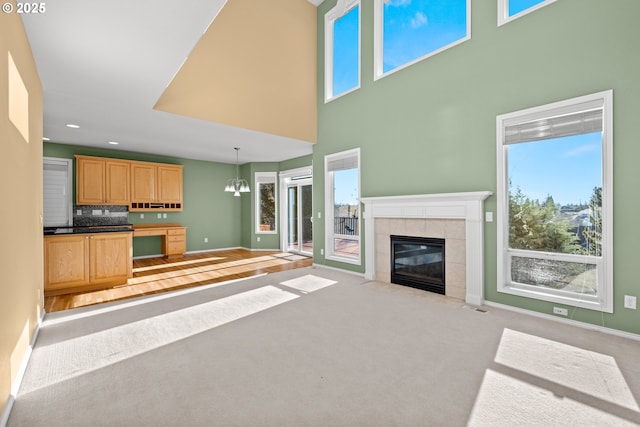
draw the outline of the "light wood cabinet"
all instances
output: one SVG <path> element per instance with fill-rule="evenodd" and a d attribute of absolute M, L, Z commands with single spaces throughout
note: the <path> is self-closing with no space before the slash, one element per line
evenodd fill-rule
<path fill-rule="evenodd" d="M 126 205 L 130 203 L 129 193 L 130 189 L 130 167 L 128 161 L 84 156 L 76 156 L 76 196 L 77 204 L 84 205 Z"/>
<path fill-rule="evenodd" d="M 131 203 L 129 209 L 131 211 L 183 211 L 183 166 L 177 165 L 162 164 L 143 162 L 131 162 L 131 171 L 132 175 L 131 186 Z"/>
<path fill-rule="evenodd" d="M 183 255 L 186 251 L 186 228 L 170 228 L 172 229 L 167 229 L 167 233 L 166 237 L 163 241 L 163 246 L 162 250 L 166 257 L 169 258 L 176 256 Z"/>
<path fill-rule="evenodd" d="M 132 275 L 132 233 L 128 232 L 117 233 L 99 233 L 44 237 L 44 289 L 45 295 L 55 295 L 93 289 L 99 289 L 115 285 L 125 284 Z"/>

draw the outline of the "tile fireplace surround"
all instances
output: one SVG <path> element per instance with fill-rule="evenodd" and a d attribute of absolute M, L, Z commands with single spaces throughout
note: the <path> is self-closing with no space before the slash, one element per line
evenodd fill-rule
<path fill-rule="evenodd" d="M 361 198 L 364 205 L 365 233 L 365 279 L 390 282 L 390 252 L 389 234 L 422 236 L 445 238 L 446 279 L 445 277 L 446 295 L 463 299 L 469 304 L 482 305 L 484 300 L 484 281 L 483 258 L 484 246 L 483 223 L 484 201 L 492 192 L 477 192 L 451 193 L 400 196 Z"/>

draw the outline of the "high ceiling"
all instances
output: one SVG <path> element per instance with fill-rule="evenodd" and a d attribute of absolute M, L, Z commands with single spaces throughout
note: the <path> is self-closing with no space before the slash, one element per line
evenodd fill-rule
<path fill-rule="evenodd" d="M 185 2 L 162 0 L 112 0 L 106 1 L 58 0 L 48 4 L 44 14 L 21 15 L 44 89 L 44 136 L 54 142 L 229 163 L 235 162 L 235 147 L 240 147 L 240 162 L 274 162 L 310 154 L 315 140 L 316 113 L 315 6 L 319 0 L 269 0 L 269 9 L 260 9 L 262 20 L 252 22 L 246 17 L 257 14 L 248 5 L 257 0 L 192 0 Z M 288 38 L 304 42 L 282 45 Z M 269 40 L 273 35 L 275 42 L 266 44 L 251 42 Z M 260 54 L 260 61 L 245 60 Z M 66 124 L 77 124 L 79 129 L 68 128 Z M 269 73 L 274 67 L 281 72 Z M 232 81 L 229 76 L 242 76 Z M 224 49 L 224 45 L 240 49 Z M 266 88 L 262 94 L 256 88 Z M 285 80 L 275 78 L 284 74 Z"/>

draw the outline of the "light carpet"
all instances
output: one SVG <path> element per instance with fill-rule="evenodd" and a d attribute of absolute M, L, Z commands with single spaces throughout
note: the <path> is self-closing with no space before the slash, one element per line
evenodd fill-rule
<path fill-rule="evenodd" d="M 7 426 L 407 426 L 640 425 L 640 342 L 486 306 L 487 313 L 471 309 L 461 301 L 401 286 L 367 281 L 358 276 L 327 269 L 310 267 L 236 281 L 49 314 L 45 319 Z"/>

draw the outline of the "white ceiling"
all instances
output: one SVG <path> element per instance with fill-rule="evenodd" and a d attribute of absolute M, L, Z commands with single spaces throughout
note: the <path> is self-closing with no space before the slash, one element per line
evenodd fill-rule
<path fill-rule="evenodd" d="M 312 143 L 157 111 L 152 108 L 184 61 L 227 0 L 190 0 L 186 2 L 171 0 L 57 0 L 46 4 L 45 14 L 21 14 L 44 90 L 44 136 L 54 142 L 229 163 L 235 163 L 235 147 L 240 147 L 240 162 L 274 162 L 311 154 Z M 80 125 L 79 130 L 65 127 L 69 123 Z M 109 145 L 108 141 L 117 141 L 120 145 Z M 316 5 L 319 0 L 308 0 Z"/>

